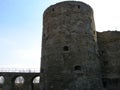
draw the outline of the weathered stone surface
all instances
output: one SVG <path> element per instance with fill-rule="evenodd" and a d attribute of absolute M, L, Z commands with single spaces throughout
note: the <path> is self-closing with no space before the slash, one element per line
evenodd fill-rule
<path fill-rule="evenodd" d="M 98 38 L 99 54 L 99 58 L 101 62 L 102 69 L 102 73 L 101 73 L 103 78 L 103 82 L 105 86 L 105 88 L 107 88 L 109 90 L 120 90 L 120 32 L 114 31 L 108 31 L 106 32 L 98 33 Z"/>
<path fill-rule="evenodd" d="M 56 4 L 51 6 L 44 12 L 43 25 L 43 34 L 42 49 L 41 70 L 41 80 L 40 84 L 41 86 L 41 90 L 120 90 L 120 32 L 115 31 L 99 32 L 96 34 L 93 16 L 93 12 L 91 7 L 88 5 L 84 3 L 75 1 L 68 1 L 59 3 Z"/>
<path fill-rule="evenodd" d="M 103 88 L 101 76 L 101 71 L 99 59 L 97 57 L 97 40 L 94 22 L 92 8 L 88 5 L 84 3 L 75 1 L 65 1 L 67 2 L 58 3 L 54 5 L 49 7 L 44 13 L 43 24 L 43 34 L 42 49 L 41 70 L 41 90 L 103 90 Z"/>

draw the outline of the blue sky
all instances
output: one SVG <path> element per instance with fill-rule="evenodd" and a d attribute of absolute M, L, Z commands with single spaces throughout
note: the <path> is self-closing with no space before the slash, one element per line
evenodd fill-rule
<path fill-rule="evenodd" d="M 41 29 L 42 21 L 39 19 L 43 16 L 41 15 L 40 17 L 41 11 L 40 0 L 0 0 L 0 44 L 0 62 L 1 60 L 0 66 L 3 67 L 15 67 L 24 68 L 24 67 L 28 68 L 28 67 L 32 68 L 36 68 L 38 67 L 40 63 L 40 59 L 41 37 Z"/>
<path fill-rule="evenodd" d="M 42 16 L 45 9 L 49 6 L 58 2 L 63 1 L 61 0 L 0 0 L 0 62 L 0 68 L 39 68 L 40 66 L 41 48 L 41 44 L 42 26 Z M 119 3 L 120 1 L 118 0 L 82 0 L 82 1 L 87 3 L 92 6 L 94 10 L 95 22 L 97 31 L 116 30 L 116 28 L 119 32 L 120 28 L 120 22 L 119 24 L 120 18 L 120 14 L 119 10 L 120 6 Z"/>

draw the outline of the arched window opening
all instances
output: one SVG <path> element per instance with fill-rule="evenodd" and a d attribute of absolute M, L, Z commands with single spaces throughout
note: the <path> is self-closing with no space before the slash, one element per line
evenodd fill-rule
<path fill-rule="evenodd" d="M 68 51 L 69 49 L 69 47 L 68 46 L 64 46 L 63 49 L 64 51 Z"/>
<path fill-rule="evenodd" d="M 17 78 L 16 76 L 15 82 L 15 86 L 19 87 L 23 86 L 25 80 L 24 80 L 23 76 L 18 76 Z"/>
<path fill-rule="evenodd" d="M 5 78 L 2 76 L 0 76 L 0 85 L 3 85 L 5 81 Z"/>
<path fill-rule="evenodd" d="M 80 71 L 81 70 L 81 66 L 77 65 L 74 67 L 75 72 L 76 71 Z"/>
<path fill-rule="evenodd" d="M 40 76 L 38 76 L 33 79 L 33 84 L 38 84 L 40 81 Z"/>

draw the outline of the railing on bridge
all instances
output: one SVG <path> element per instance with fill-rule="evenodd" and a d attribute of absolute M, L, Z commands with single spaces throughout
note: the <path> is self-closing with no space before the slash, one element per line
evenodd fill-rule
<path fill-rule="evenodd" d="M 20 68 L 0 68 L 0 72 L 13 72 L 26 73 L 39 73 L 40 71 L 40 69 L 36 68 L 24 68 L 26 69 Z"/>

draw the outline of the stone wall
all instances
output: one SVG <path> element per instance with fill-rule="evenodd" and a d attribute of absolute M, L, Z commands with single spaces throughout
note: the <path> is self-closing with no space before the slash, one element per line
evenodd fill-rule
<path fill-rule="evenodd" d="M 93 12 L 92 8 L 88 5 L 82 2 L 72 1 L 65 1 L 67 2 L 58 3 L 54 5 L 49 7 L 44 13 L 43 24 L 43 32 L 42 49 L 41 70 L 41 83 L 40 81 L 41 86 L 41 90 L 94 90 L 95 87 L 97 90 L 101 90 L 103 87 L 101 79 L 101 75 L 100 71 L 101 71 L 99 59 L 97 57 L 97 40 L 94 22 L 93 16 Z"/>
<path fill-rule="evenodd" d="M 99 54 L 99 58 L 101 62 L 102 72 L 103 81 L 105 88 L 107 88 L 109 90 L 120 90 L 120 32 L 114 31 L 108 31 L 104 32 L 98 32 L 98 40 Z"/>
<path fill-rule="evenodd" d="M 41 69 L 41 75 L 40 86 L 41 90 L 120 90 L 120 32 L 115 31 L 99 32 L 96 33 L 92 8 L 88 5 L 82 2 L 74 1 L 66 1 L 64 2 L 58 3 L 47 8 L 43 16 L 43 29 L 42 48 Z"/>

